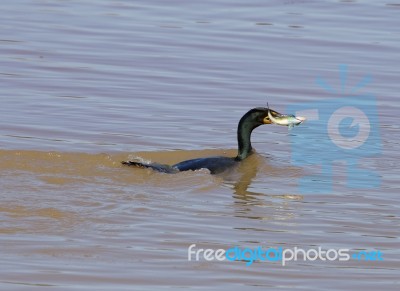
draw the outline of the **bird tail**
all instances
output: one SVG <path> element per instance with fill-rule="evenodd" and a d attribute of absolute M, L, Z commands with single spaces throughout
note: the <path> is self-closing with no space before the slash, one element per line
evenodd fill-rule
<path fill-rule="evenodd" d="M 139 162 L 129 161 L 122 161 L 121 163 L 124 165 L 137 167 L 140 168 L 149 168 L 156 171 L 166 173 L 175 173 L 179 171 L 179 170 L 169 165 L 154 163 L 147 164 Z"/>

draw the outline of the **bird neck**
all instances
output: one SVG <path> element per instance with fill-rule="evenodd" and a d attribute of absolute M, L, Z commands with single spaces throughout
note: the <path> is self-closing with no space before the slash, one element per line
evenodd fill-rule
<path fill-rule="evenodd" d="M 240 161 L 246 158 L 252 153 L 251 136 L 252 130 L 260 125 L 256 124 L 250 120 L 250 116 L 244 115 L 246 116 L 243 116 L 239 123 L 237 132 L 238 144 L 238 154 L 236 158 L 235 159 Z"/>

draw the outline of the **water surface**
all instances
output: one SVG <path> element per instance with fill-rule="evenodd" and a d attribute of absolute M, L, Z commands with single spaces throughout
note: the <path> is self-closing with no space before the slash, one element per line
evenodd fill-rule
<path fill-rule="evenodd" d="M 0 23 L 0 125 L 0 237 L 1 251 L 0 288 L 6 290 L 28 290 L 46 287 L 56 290 L 160 290 L 180 287 L 195 290 L 210 288 L 215 290 L 272 289 L 336 290 L 340 289 L 397 290 L 399 282 L 399 213 L 397 152 L 399 137 L 397 121 L 400 66 L 399 3 L 379 1 L 202 1 L 198 3 L 173 1 L 3 1 Z M 373 80 L 361 93 L 369 92 L 377 98 L 382 151 L 380 156 L 362 161 L 362 166 L 377 171 L 382 179 L 380 187 L 373 189 L 351 189 L 346 186 L 346 165 L 340 162 L 334 166 L 334 193 L 301 195 L 298 186 L 299 178 L 315 169 L 310 166 L 299 167 L 291 164 L 290 132 L 284 127 L 269 125 L 255 129 L 252 142 L 258 152 L 236 170 L 213 177 L 203 170 L 170 175 L 120 166 L 120 161 L 134 158 L 165 163 L 175 163 L 185 159 L 211 155 L 235 156 L 236 152 L 236 128 L 238 120 L 249 108 L 269 105 L 282 113 L 291 103 L 318 101 L 339 96 L 324 91 L 314 81 L 321 76 L 336 88 L 340 87 L 339 64 L 349 65 L 347 84 L 350 89 L 368 74 Z M 249 266 L 242 262 L 187 262 L 187 248 L 194 243 L 203 248 L 255 247 L 347 248 L 354 250 L 382 250 L 385 261 L 353 261 L 349 262 L 297 261 L 286 265 L 257 262 Z"/>

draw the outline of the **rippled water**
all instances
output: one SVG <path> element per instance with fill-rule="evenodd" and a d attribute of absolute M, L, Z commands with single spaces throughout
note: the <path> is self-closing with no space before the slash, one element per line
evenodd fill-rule
<path fill-rule="evenodd" d="M 397 123 L 400 64 L 399 3 L 380 1 L 203 1 L 199 2 L 161 1 L 3 1 L 0 22 L 0 95 L 0 240 L 1 248 L 0 289 L 21 290 L 47 287 L 58 290 L 156 290 L 182 287 L 186 289 L 301 289 L 335 290 L 340 289 L 397 290 L 399 285 L 399 235 L 398 160 L 399 128 Z M 300 132 L 273 125 L 256 128 L 252 140 L 257 152 L 234 170 L 214 177 L 204 170 L 171 175 L 120 166 L 120 161 L 134 158 L 172 164 L 185 159 L 213 155 L 235 156 L 236 152 L 236 125 L 241 116 L 251 108 L 269 104 L 282 113 L 292 103 L 316 101 L 339 96 L 324 91 L 315 81 L 318 76 L 324 78 L 335 88 L 341 87 L 340 64 L 348 64 L 348 76 L 343 93 L 352 88 L 366 75 L 372 76 L 372 81 L 363 91 L 376 95 L 382 154 L 361 162 L 363 167 L 376 171 L 382 179 L 380 187 L 369 189 L 348 189 L 346 164 L 338 163 L 333 167 L 334 191 L 330 194 L 300 194 L 298 180 L 316 167 L 311 165 L 297 166 L 291 164 L 290 135 Z M 284 266 L 269 262 L 256 262 L 249 266 L 244 262 L 188 261 L 188 247 L 194 243 L 199 248 L 259 247 L 346 248 L 353 250 L 381 250 L 384 261 L 296 261 Z"/>

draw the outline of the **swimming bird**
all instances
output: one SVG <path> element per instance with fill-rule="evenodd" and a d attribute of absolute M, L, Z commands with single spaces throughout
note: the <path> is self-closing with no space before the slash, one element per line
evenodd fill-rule
<path fill-rule="evenodd" d="M 211 174 L 218 174 L 236 165 L 241 161 L 245 159 L 252 154 L 253 150 L 251 143 L 251 134 L 254 129 L 264 124 L 271 124 L 271 117 L 278 117 L 283 115 L 268 108 L 257 107 L 250 110 L 240 119 L 237 130 L 238 149 L 238 153 L 236 157 L 229 157 L 219 156 L 199 158 L 183 161 L 173 165 L 169 165 L 154 163 L 149 164 L 132 161 L 123 161 L 122 165 L 133 166 L 143 168 L 149 168 L 160 172 L 169 173 L 175 173 L 183 171 L 204 169 L 208 169 Z"/>

